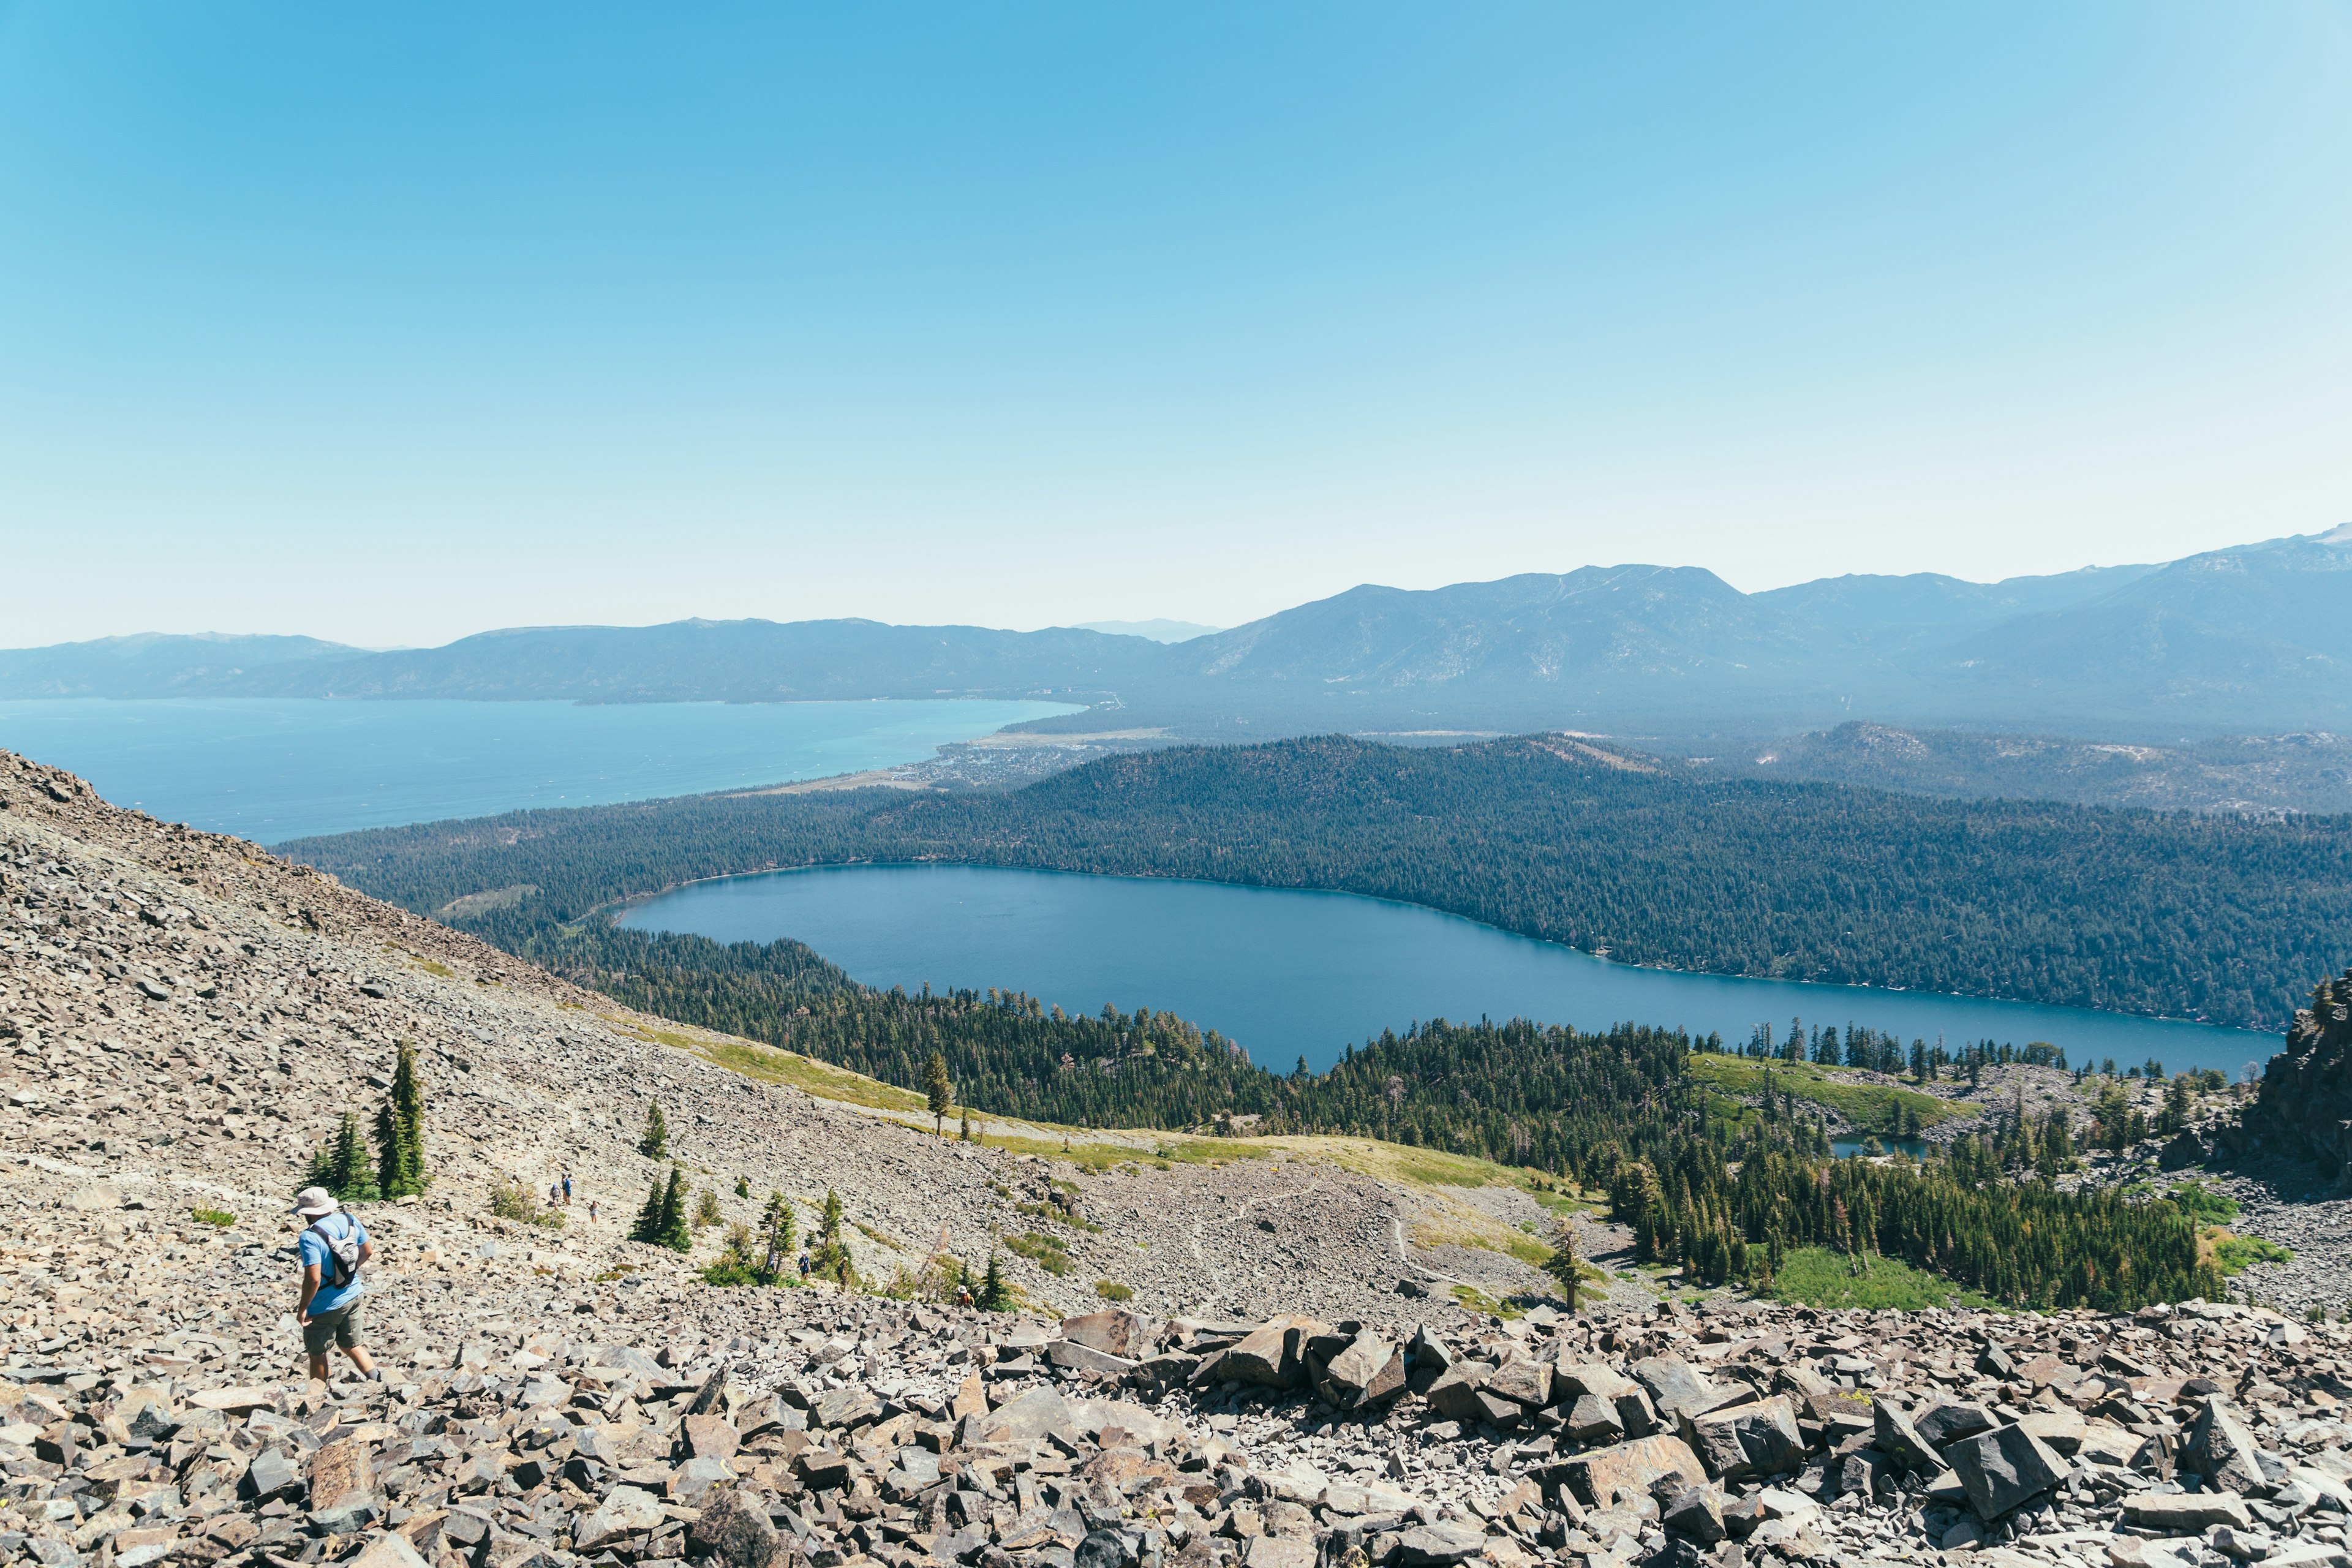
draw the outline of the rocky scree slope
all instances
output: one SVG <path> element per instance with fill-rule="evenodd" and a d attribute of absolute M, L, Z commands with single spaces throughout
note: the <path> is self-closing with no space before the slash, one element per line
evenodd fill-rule
<path fill-rule="evenodd" d="M 1673 1302 L 1484 1319 L 1396 1289 L 1412 1267 L 1374 1243 L 1408 1195 L 1333 1167 L 1250 1162 L 1099 1178 L 1084 1192 L 1103 1229 L 1070 1237 L 1073 1254 L 1191 1234 L 1202 1251 L 1138 1291 L 1227 1309 L 990 1317 L 817 1289 L 712 1289 L 677 1256 L 616 1239 L 653 1166 L 631 1148 L 648 1094 L 661 1090 L 686 1160 L 800 1195 L 837 1184 L 869 1223 L 851 1245 L 872 1273 L 922 1224 L 977 1236 L 1041 1169 L 720 1070 L 545 975 L 236 843 L 110 810 L 68 776 L 0 756 L 0 1005 L 8 1052 L 0 1132 L 0 1560 L 58 1568 L 361 1562 L 373 1568 L 543 1568 L 687 1560 L 725 1568 L 957 1562 L 968 1568 L 1428 1568 L 1443 1563 L 1927 1562 L 1958 1550 L 2016 1563 L 2344 1563 L 2346 1332 L 2223 1305 L 2123 1318 L 1838 1313 L 1719 1301 L 1699 1316 Z M 366 1310 L 384 1383 L 299 1382 L 284 1192 L 342 1104 L 371 1100 L 399 1037 L 416 1040 L 426 1074 L 436 1188 L 421 1201 L 361 1207 L 380 1242 Z M 554 1232 L 487 1217 L 491 1181 L 564 1168 L 608 1206 Z M 1076 1282 L 1030 1272 L 1033 1302 L 1078 1305 Z"/>

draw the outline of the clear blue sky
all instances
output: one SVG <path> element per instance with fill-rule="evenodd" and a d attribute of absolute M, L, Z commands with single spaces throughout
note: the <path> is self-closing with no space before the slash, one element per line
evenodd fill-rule
<path fill-rule="evenodd" d="M 429 642 L 496 625 L 754 615 L 1030 625 L 1155 615 L 1228 625 L 1366 580 L 1414 585 L 1633 559 L 1707 565 L 1748 589 L 1850 569 L 2001 574 L 2148 559 L 2352 519 L 2352 11 L 2342 3 L 1897 5 L 166 5 L 0 1 L 0 574 L 12 578 L 0 645 L 151 629 L 288 630 L 377 645 Z"/>

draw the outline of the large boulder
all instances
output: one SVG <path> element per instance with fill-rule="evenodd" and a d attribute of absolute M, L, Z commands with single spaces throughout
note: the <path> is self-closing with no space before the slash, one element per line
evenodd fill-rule
<path fill-rule="evenodd" d="M 2246 1499 L 2234 1493 L 2209 1491 L 2192 1494 L 2140 1493 L 2128 1495 L 2122 1500 L 2126 1521 L 2167 1536 L 2198 1534 L 2215 1525 L 2227 1525 L 2237 1530 L 2249 1530 L 2253 1523 Z"/>
<path fill-rule="evenodd" d="M 1630 1368 L 1634 1379 L 1645 1389 L 1657 1414 L 1668 1421 L 1678 1421 L 1683 1415 L 1700 1413 L 1722 1402 L 1722 1395 L 1706 1376 L 1675 1355 L 1660 1355 L 1639 1360 Z"/>
<path fill-rule="evenodd" d="M 1486 1391 L 1486 1382 L 1495 1370 L 1483 1363 L 1465 1360 L 1453 1363 L 1424 1392 L 1432 1409 L 1447 1419 L 1467 1425 L 1516 1421 L 1523 1412 L 1518 1404 Z"/>
<path fill-rule="evenodd" d="M 1955 1441 L 1990 1430 L 1997 1424 L 1982 1405 L 1967 1401 L 1940 1404 L 1915 1418 L 1913 1424 L 1919 1436 L 1929 1445 L 1939 1449 Z"/>
<path fill-rule="evenodd" d="M 1703 1486 L 1708 1479 L 1702 1463 L 1681 1437 L 1659 1435 L 1583 1453 L 1545 1468 L 1538 1478 L 1546 1484 L 1560 1486 L 1586 1508 L 1606 1507 L 1619 1495 L 1646 1499 L 1654 1483 L 1668 1477 L 1677 1478 L 1683 1486 Z"/>
<path fill-rule="evenodd" d="M 1569 1436 L 1579 1444 L 1587 1446 L 1616 1444 L 1626 1436 L 1625 1427 L 1615 1405 L 1590 1393 L 1576 1397 L 1567 1415 L 1565 1426 Z"/>
<path fill-rule="evenodd" d="M 1050 1364 L 1066 1371 L 1094 1376 L 1117 1379 L 1134 1370 L 1140 1363 L 1118 1355 L 1103 1352 L 1076 1340 L 1061 1339 L 1051 1342 L 1046 1348 L 1046 1357 Z"/>
<path fill-rule="evenodd" d="M 2219 1395 L 2208 1395 L 2181 1448 L 2178 1468 L 2200 1477 L 2209 1487 L 2221 1490 L 2250 1494 L 2268 1492 L 2269 1487 L 2254 1445 L 2249 1433 Z"/>
<path fill-rule="evenodd" d="M 2065 1461 L 2029 1432 L 2012 1424 L 1954 1443 L 1943 1455 L 1958 1474 L 1978 1515 L 1988 1523 L 2055 1488 L 2069 1471 Z"/>
<path fill-rule="evenodd" d="M 1897 1468 L 1931 1477 L 1942 1474 L 1948 1467 L 1941 1454 L 1926 1440 L 1906 1414 L 1887 1399 L 1875 1402 L 1873 1408 L 1875 1445 Z"/>
<path fill-rule="evenodd" d="M 1486 1379 L 1485 1387 L 1487 1392 L 1528 1408 L 1538 1408 L 1552 1402 L 1553 1368 L 1549 1363 L 1515 1357 L 1500 1365 Z"/>
<path fill-rule="evenodd" d="M 1062 1339 L 1106 1354 L 1136 1362 L 1151 1347 L 1151 1325 L 1140 1315 L 1121 1308 L 1065 1319 L 1061 1326 Z"/>
<path fill-rule="evenodd" d="M 700 1503 L 700 1517 L 689 1528 L 689 1540 L 698 1549 L 697 1554 L 710 1559 L 710 1568 L 772 1568 L 787 1555 L 783 1542 L 762 1508 L 747 1503 L 732 1487 L 712 1487 Z"/>
<path fill-rule="evenodd" d="M 1784 1394 L 1681 1417 L 1683 1440 L 1717 1480 L 1733 1481 L 1790 1472 L 1801 1468 L 1806 1448 L 1791 1405 Z"/>
<path fill-rule="evenodd" d="M 1444 1568 L 1484 1554 L 1488 1542 L 1484 1531 L 1467 1523 L 1443 1521 L 1409 1529 L 1402 1533 L 1400 1556 L 1405 1568 Z"/>
<path fill-rule="evenodd" d="M 1317 1391 L 1331 1405 L 1341 1410 L 1376 1409 L 1392 1402 L 1405 1391 L 1406 1378 L 1403 1351 L 1377 1331 L 1367 1330 L 1360 1333 L 1325 1366 Z"/>
<path fill-rule="evenodd" d="M 1076 1429 L 1068 1405 L 1051 1388 L 1040 1388 L 1029 1392 L 986 1415 L 969 1416 L 966 1442 L 989 1443 L 1013 1441 L 1035 1441 L 1054 1433 L 1074 1434 Z"/>
<path fill-rule="evenodd" d="M 1224 1382 L 1276 1388 L 1295 1387 L 1304 1376 L 1301 1349 L 1307 1339 L 1331 1332 L 1330 1325 L 1305 1316 L 1278 1316 L 1265 1322 L 1226 1351 L 1218 1362 L 1218 1377 Z"/>

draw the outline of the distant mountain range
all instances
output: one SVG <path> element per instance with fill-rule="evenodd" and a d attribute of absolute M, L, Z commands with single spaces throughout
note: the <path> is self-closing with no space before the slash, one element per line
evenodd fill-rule
<path fill-rule="evenodd" d="M 1163 643 L 1178 643 L 1213 634 L 1222 628 L 1205 625 L 1160 618 L 1140 621 L 1102 621 L 1079 624 L 1079 629 L 1092 630 L 1110 635 L 1138 637 Z"/>
<path fill-rule="evenodd" d="M 1365 585 L 1232 629 L 1171 643 L 1076 627 L 1019 633 L 965 626 L 900 627 L 870 621 L 687 621 L 649 627 L 520 628 L 482 634 L 437 648 L 372 653 L 306 638 L 151 636 L 0 653 L 0 697 L 194 695 L 655 700 L 1036 695 L 1125 709 L 1122 721 L 1205 737 L 1344 731 L 1593 730 L 1640 737 L 1766 737 L 1860 720 L 1903 726 L 2046 732 L 2109 740 L 2169 742 L 2233 733 L 2352 728 L 2352 525 L 2169 562 L 1978 584 L 1932 574 L 1836 577 L 1748 595 L 1701 568 L 1623 565 L 1414 591 Z"/>

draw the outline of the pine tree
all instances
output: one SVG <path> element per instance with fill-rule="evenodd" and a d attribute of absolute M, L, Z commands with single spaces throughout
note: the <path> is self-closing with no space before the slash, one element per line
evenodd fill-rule
<path fill-rule="evenodd" d="M 423 1146 L 423 1098 L 415 1067 L 415 1047 L 404 1039 L 399 1045 L 394 1074 L 388 1095 L 374 1118 L 376 1188 L 385 1200 L 423 1192 L 426 1180 Z"/>
<path fill-rule="evenodd" d="M 973 1142 L 973 1131 L 970 1110 L 967 1107 L 962 1114 L 960 1131 L 960 1141 L 968 1143 Z"/>
<path fill-rule="evenodd" d="M 772 1191 L 761 1222 L 760 1234 L 764 1251 L 764 1271 L 772 1283 L 780 1274 L 793 1250 L 795 1226 L 793 1207 L 781 1192 Z"/>
<path fill-rule="evenodd" d="M 811 1249 L 812 1273 L 835 1281 L 845 1289 L 856 1282 L 853 1257 L 842 1236 L 843 1206 L 836 1191 L 829 1189 L 821 1219 L 815 1245 Z"/>
<path fill-rule="evenodd" d="M 935 1135 L 943 1135 L 944 1116 L 951 1105 L 953 1090 L 944 1055 L 935 1050 L 931 1055 L 928 1065 L 926 1081 L 929 1107 L 935 1118 Z"/>
<path fill-rule="evenodd" d="M 667 1152 L 667 1134 L 666 1121 L 658 1102 L 650 1104 L 644 1131 L 638 1145 L 639 1153 L 648 1158 L 658 1159 L 665 1157 Z"/>
<path fill-rule="evenodd" d="M 735 1186 L 735 1193 L 738 1197 L 748 1199 L 751 1195 L 751 1187 L 747 1177 L 740 1175 Z"/>
<path fill-rule="evenodd" d="M 647 1196 L 630 1234 L 630 1240 L 657 1245 L 663 1242 L 662 1215 L 665 1184 L 657 1177 L 650 1185 Z"/>
<path fill-rule="evenodd" d="M 658 1216 L 657 1242 L 681 1253 L 692 1251 L 693 1238 L 688 1223 L 686 1185 L 681 1166 L 674 1163 L 661 1202 Z"/>
<path fill-rule="evenodd" d="M 1572 1313 L 1577 1310 L 1580 1280 L 1580 1265 L 1574 1231 L 1570 1224 L 1563 1222 L 1554 1238 L 1553 1256 L 1545 1266 L 1560 1286 L 1565 1298 L 1568 1310 Z"/>
<path fill-rule="evenodd" d="M 995 1312 L 1009 1310 L 1013 1304 L 1011 1289 L 1003 1275 L 1000 1256 L 992 1250 L 975 1304 L 982 1310 Z"/>
<path fill-rule="evenodd" d="M 350 1201 L 373 1195 L 368 1152 L 356 1112 L 343 1111 L 334 1138 L 314 1152 L 304 1184 L 322 1186 L 340 1201 Z"/>

